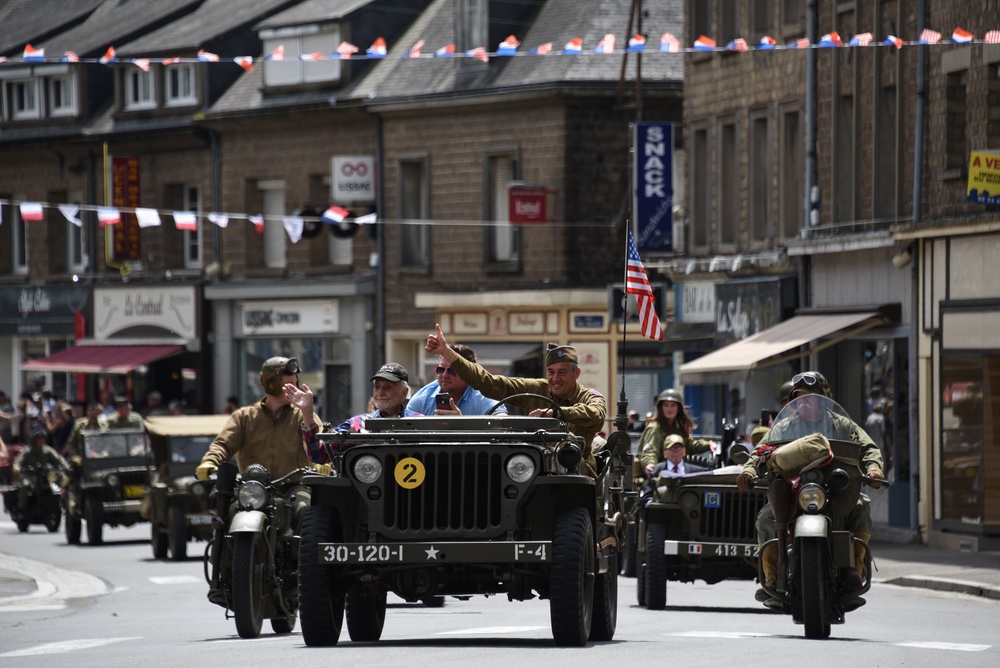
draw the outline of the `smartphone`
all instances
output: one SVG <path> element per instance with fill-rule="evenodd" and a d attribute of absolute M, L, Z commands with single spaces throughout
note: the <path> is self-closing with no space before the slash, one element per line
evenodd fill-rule
<path fill-rule="evenodd" d="M 445 410 L 451 410 L 450 398 L 450 394 L 446 393 L 436 393 L 435 396 L 435 403 L 436 409 Z"/>

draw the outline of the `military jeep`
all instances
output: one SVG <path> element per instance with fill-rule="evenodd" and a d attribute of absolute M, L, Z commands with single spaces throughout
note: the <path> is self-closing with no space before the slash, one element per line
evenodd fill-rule
<path fill-rule="evenodd" d="M 586 474 L 582 460 L 583 442 L 558 419 L 534 417 L 458 416 L 367 420 L 367 433 L 325 432 L 319 437 L 332 459 L 332 476 L 308 475 L 302 481 L 311 488 L 312 504 L 305 513 L 300 544 L 300 623 L 307 646 L 329 646 L 338 643 L 345 611 L 351 640 L 379 640 L 385 619 L 387 591 L 413 603 L 434 596 L 506 595 L 509 600 L 549 599 L 552 634 L 558 645 L 581 646 L 589 640 L 611 640 L 617 621 L 617 558 L 623 531 L 622 482 L 631 472 L 627 437 L 611 440 L 600 456 L 597 480 Z"/>
<path fill-rule="evenodd" d="M 742 468 L 733 464 L 715 469 L 712 455 L 700 455 L 707 470 L 675 478 L 659 477 L 651 496 L 640 508 L 638 516 L 637 601 L 649 609 L 663 609 L 667 603 L 667 581 L 690 582 L 700 579 L 711 585 L 726 579 L 756 579 L 758 546 L 755 525 L 757 514 L 767 501 L 766 488 L 755 488 L 747 493 L 739 491 L 735 481 Z"/>
<path fill-rule="evenodd" d="M 105 431 L 82 431 L 84 446 L 81 460 L 73 463 L 65 500 L 66 534 L 68 544 L 80 544 L 82 520 L 86 518 L 88 542 L 93 545 L 102 545 L 104 524 L 130 526 L 144 520 L 140 512 L 141 504 L 149 486 L 152 462 L 144 429 L 117 429 Z"/>
<path fill-rule="evenodd" d="M 197 415 L 193 416 L 159 416 L 146 418 L 146 427 L 154 460 L 155 475 L 144 502 L 144 509 L 151 524 L 151 545 L 154 558 L 163 559 L 169 555 L 174 561 L 187 559 L 187 547 L 190 540 L 209 541 L 213 536 L 214 501 L 209 500 L 212 484 L 195 478 L 195 471 L 211 444 L 224 427 L 229 415 Z"/>

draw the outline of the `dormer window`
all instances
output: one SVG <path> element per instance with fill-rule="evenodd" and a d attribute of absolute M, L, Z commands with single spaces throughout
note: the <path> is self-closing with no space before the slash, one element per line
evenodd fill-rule
<path fill-rule="evenodd" d="M 7 117 L 12 120 L 22 120 L 37 119 L 41 117 L 41 110 L 39 90 L 39 81 L 35 78 L 8 81 L 6 85 Z"/>
<path fill-rule="evenodd" d="M 53 77 L 48 80 L 49 102 L 50 115 L 54 117 L 75 115 L 77 111 L 74 76 L 70 75 Z"/>
<path fill-rule="evenodd" d="M 125 102 L 124 106 L 126 110 L 136 110 L 151 109 L 155 107 L 156 103 L 154 80 L 152 71 L 147 72 L 137 68 L 130 68 L 125 73 L 124 79 L 125 85 Z"/>
<path fill-rule="evenodd" d="M 330 59 L 330 54 L 335 52 L 341 41 L 339 26 L 318 26 L 314 25 L 262 31 L 261 36 L 264 41 L 264 53 L 269 54 L 282 47 L 283 53 L 283 60 L 266 60 L 264 64 L 264 87 L 278 87 L 327 82 L 339 82 L 342 75 L 340 59 Z M 300 56 L 307 56 L 311 54 L 322 54 L 322 60 L 303 60 Z"/>
<path fill-rule="evenodd" d="M 179 63 L 167 66 L 164 70 L 165 76 L 165 103 L 167 107 L 189 106 L 197 103 L 195 63 Z"/>

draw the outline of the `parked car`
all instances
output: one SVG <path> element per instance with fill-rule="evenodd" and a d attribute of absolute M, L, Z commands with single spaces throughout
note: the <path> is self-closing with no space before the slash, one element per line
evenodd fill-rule
<path fill-rule="evenodd" d="M 82 431 L 84 441 L 83 456 L 79 462 L 74 462 L 64 501 L 65 505 L 67 543 L 78 544 L 81 538 L 82 521 L 86 519 L 88 543 L 99 546 L 103 541 L 103 528 L 105 524 L 112 526 L 129 526 L 143 521 L 141 506 L 150 484 L 152 460 L 145 431 L 141 429 L 118 429 L 106 431 Z"/>
<path fill-rule="evenodd" d="M 214 504 L 208 499 L 212 484 L 195 478 L 195 470 L 210 445 L 226 424 L 228 415 L 159 416 L 146 418 L 146 428 L 152 452 L 155 472 L 143 505 L 147 518 L 151 524 L 151 544 L 154 557 L 160 559 L 170 556 L 173 560 L 186 560 L 188 541 L 210 541 L 213 533 Z"/>

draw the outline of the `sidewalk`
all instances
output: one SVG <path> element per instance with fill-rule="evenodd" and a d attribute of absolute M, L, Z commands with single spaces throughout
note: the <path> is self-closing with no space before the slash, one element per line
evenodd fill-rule
<path fill-rule="evenodd" d="M 931 547 L 923 545 L 873 541 L 871 545 L 875 564 L 873 581 L 903 586 L 917 587 L 980 596 L 1000 601 L 1000 552 L 965 552 Z"/>

